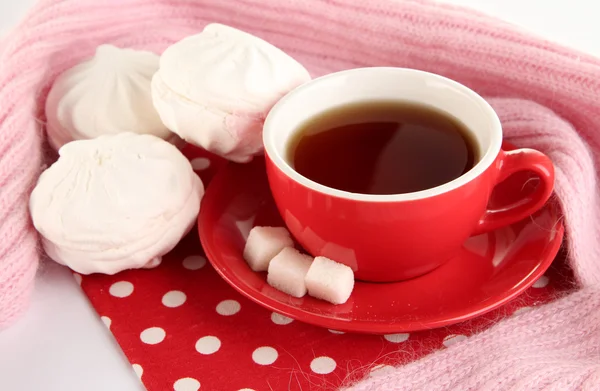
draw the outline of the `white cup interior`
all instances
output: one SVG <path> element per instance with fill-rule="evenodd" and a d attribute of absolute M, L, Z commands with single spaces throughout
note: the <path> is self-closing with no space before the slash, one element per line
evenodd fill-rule
<path fill-rule="evenodd" d="M 500 151 L 502 140 L 502 133 L 500 121 L 491 106 L 479 95 L 465 86 L 447 78 L 431 73 L 410 69 L 386 67 L 354 69 L 331 74 L 313 80 L 293 90 L 278 102 L 269 113 L 265 122 L 263 133 L 263 140 L 266 153 L 283 172 L 297 182 L 321 192 L 344 198 L 369 201 L 394 201 L 411 200 L 434 196 L 451 190 L 461 186 L 475 178 L 487 169 L 494 161 Z M 305 121 L 323 112 L 342 105 L 366 101 L 379 101 L 395 100 L 427 105 L 454 116 L 470 130 L 479 150 L 479 161 L 471 170 L 455 180 L 433 188 L 411 193 L 391 195 L 378 195 L 351 193 L 321 185 L 297 173 L 286 159 L 289 141 Z"/>

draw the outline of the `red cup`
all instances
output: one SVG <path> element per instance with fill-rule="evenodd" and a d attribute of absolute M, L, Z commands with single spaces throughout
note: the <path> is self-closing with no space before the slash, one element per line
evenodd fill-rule
<path fill-rule="evenodd" d="M 398 281 L 415 277 L 431 271 L 455 255 L 468 237 L 514 223 L 527 217 L 542 207 L 551 195 L 554 181 L 554 168 L 548 157 L 533 149 L 502 150 L 502 130 L 500 120 L 490 105 L 480 96 L 462 84 L 435 74 L 410 69 L 385 67 L 356 69 L 330 74 L 300 86 L 281 99 L 270 112 L 265 122 L 263 134 L 268 178 L 273 197 L 288 229 L 301 245 L 313 256 L 324 256 L 352 267 L 357 279 L 376 282 Z M 411 193 L 391 195 L 375 195 L 352 193 L 324 186 L 298 174 L 288 160 L 286 150 L 290 140 L 303 123 L 318 114 L 338 106 L 374 100 L 395 100 L 432 106 L 457 118 L 471 131 L 479 149 L 481 158 L 471 170 L 456 179 L 434 188 Z M 518 171 L 533 171 L 541 180 L 534 193 L 512 204 L 493 209 L 487 207 L 494 186 Z"/>

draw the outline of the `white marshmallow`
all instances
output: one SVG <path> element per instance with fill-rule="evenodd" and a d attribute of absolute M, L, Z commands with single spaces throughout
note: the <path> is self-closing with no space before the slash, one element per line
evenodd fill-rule
<path fill-rule="evenodd" d="M 201 33 L 183 39 L 167 48 L 160 58 L 160 69 L 152 79 L 152 93 L 154 105 L 165 125 L 187 141 L 233 161 L 246 162 L 262 151 L 262 125 L 269 110 L 284 95 L 296 87 L 310 80 L 310 75 L 302 65 L 281 50 L 261 39 L 245 32 L 220 24 L 208 24 Z"/>
<path fill-rule="evenodd" d="M 294 243 L 287 229 L 280 227 L 272 227 L 256 226 L 250 231 L 244 249 L 243 256 L 253 271 L 267 271 L 271 261 L 280 251 L 286 247 L 293 247 Z"/>
<path fill-rule="evenodd" d="M 290 247 L 286 247 L 275 256 L 269 264 L 267 279 L 268 284 L 277 289 L 292 296 L 300 298 L 304 296 L 307 291 L 304 279 L 312 263 L 312 257 L 306 254 L 302 254 L 297 250 Z"/>
<path fill-rule="evenodd" d="M 51 146 L 57 150 L 66 143 L 74 140 L 95 138 L 101 135 L 127 132 L 152 134 L 174 142 L 182 141 L 164 125 L 153 106 L 151 94 L 151 79 L 159 66 L 159 56 L 152 52 L 118 48 L 111 45 L 100 45 L 93 57 L 69 69 L 60 75 L 54 83 L 46 101 L 47 132 Z"/>
<path fill-rule="evenodd" d="M 342 304 L 346 302 L 350 296 L 354 286 L 354 275 L 352 269 L 344 264 L 338 263 L 328 258 L 319 256 L 315 258 L 305 278 L 305 282 L 309 295 L 336 304 Z"/>
<path fill-rule="evenodd" d="M 175 146 L 155 136 L 130 133 L 121 133 L 116 135 L 107 135 L 89 140 L 74 141 L 64 145 L 59 151 L 59 159 L 41 175 L 30 199 L 30 211 L 35 228 L 41 233 L 43 246 L 50 258 L 82 274 L 97 273 L 113 274 L 126 269 L 158 266 L 163 255 L 170 251 L 195 224 L 204 188 L 200 179 L 194 172 L 190 163 Z"/>

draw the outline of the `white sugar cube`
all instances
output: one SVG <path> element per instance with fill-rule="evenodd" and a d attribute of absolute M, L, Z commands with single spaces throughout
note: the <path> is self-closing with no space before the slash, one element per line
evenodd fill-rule
<path fill-rule="evenodd" d="M 270 263 L 268 268 L 267 283 L 273 287 L 294 297 L 303 297 L 307 291 L 305 283 L 305 277 L 312 263 L 312 257 L 306 254 L 302 254 L 297 250 L 290 247 L 286 247 L 273 258 Z"/>
<path fill-rule="evenodd" d="M 287 229 L 282 227 L 275 227 L 257 226 L 251 229 L 246 242 L 243 254 L 243 256 L 253 271 L 267 271 L 270 262 L 284 247 L 293 247 L 293 241 Z"/>
<path fill-rule="evenodd" d="M 354 275 L 351 268 L 343 264 L 334 261 L 328 258 L 319 256 L 315 258 L 305 278 L 305 282 L 309 295 L 336 304 L 342 304 L 347 301 L 354 287 Z"/>

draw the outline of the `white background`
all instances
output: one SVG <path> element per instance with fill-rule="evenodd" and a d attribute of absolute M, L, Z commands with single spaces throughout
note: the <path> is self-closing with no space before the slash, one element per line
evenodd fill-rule
<path fill-rule="evenodd" d="M 0 334 L 0 391 L 137 391 L 143 389 L 120 349 L 79 288 L 68 270 L 53 264 L 46 264 L 40 270 L 31 308 L 27 315 L 16 325 Z M 600 56 L 600 7 L 595 0 L 442 0 L 446 2 L 473 7 L 519 25 L 537 34 L 556 41 Z M 14 26 L 35 0 L 0 0 L 0 37 Z"/>

